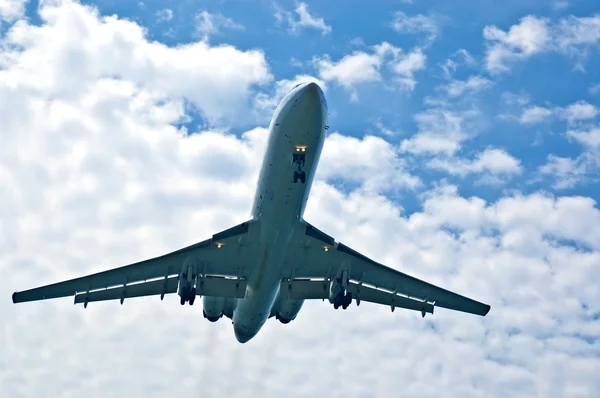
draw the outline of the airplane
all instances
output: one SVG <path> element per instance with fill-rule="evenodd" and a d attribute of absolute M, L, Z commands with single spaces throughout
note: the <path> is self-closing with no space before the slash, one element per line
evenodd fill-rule
<path fill-rule="evenodd" d="M 123 300 L 135 297 L 159 295 L 161 300 L 168 294 L 178 293 L 181 305 L 193 305 L 197 296 L 203 298 L 203 317 L 214 323 L 224 316 L 232 320 L 235 337 L 239 343 L 246 343 L 256 335 L 269 318 L 274 317 L 285 325 L 295 319 L 306 300 L 327 300 L 336 309 L 346 309 L 354 300 L 358 306 L 363 301 L 389 306 L 393 312 L 396 307 L 420 312 L 423 317 L 438 307 L 484 316 L 490 311 L 490 306 L 426 282 L 376 262 L 331 237 L 302 219 L 328 129 L 328 106 L 322 89 L 315 82 L 306 82 L 297 85 L 283 98 L 274 113 L 269 128 L 268 144 L 259 176 L 250 220 L 215 234 L 211 238 L 158 257 L 97 273 L 12 294 L 12 302 L 17 303 L 71 296 L 76 304 L 107 300 Z"/>

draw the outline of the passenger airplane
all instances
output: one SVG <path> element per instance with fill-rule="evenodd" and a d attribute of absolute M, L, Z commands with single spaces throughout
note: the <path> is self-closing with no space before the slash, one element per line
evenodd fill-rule
<path fill-rule="evenodd" d="M 155 295 L 178 293 L 181 305 L 194 303 L 196 296 L 203 296 L 203 315 L 212 323 L 224 316 L 232 319 L 235 336 L 240 343 L 245 343 L 255 336 L 268 319 L 273 316 L 284 324 L 295 319 L 306 299 L 328 299 L 335 309 L 348 307 L 354 298 L 358 306 L 363 301 L 390 306 L 392 311 L 397 307 L 433 314 L 434 306 L 485 316 L 490 311 L 490 306 L 433 285 L 375 262 L 317 229 L 302 218 L 327 131 L 327 104 L 321 89 L 316 83 L 303 83 L 296 86 L 284 97 L 275 112 L 270 125 L 268 145 L 259 178 L 250 220 L 214 235 L 209 239 L 159 257 L 94 274 L 12 294 L 13 303 L 56 298 L 74 295 L 74 302 L 87 306 L 89 302 L 116 299 L 122 303 L 126 298 Z"/>

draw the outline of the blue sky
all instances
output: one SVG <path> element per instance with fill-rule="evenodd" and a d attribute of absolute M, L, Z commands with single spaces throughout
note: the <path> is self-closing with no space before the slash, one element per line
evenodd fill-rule
<path fill-rule="evenodd" d="M 528 98 L 530 105 L 565 107 L 578 100 L 597 105 L 600 93 L 590 93 L 590 87 L 600 82 L 597 44 L 585 48 L 586 56 L 578 58 L 548 50 L 511 64 L 508 71 L 496 75 L 485 68 L 486 46 L 482 31 L 488 25 L 506 31 L 527 15 L 546 18 L 549 26 L 568 16 L 586 17 L 595 13 L 593 2 L 510 1 L 499 4 L 495 2 L 465 1 L 449 3 L 443 1 L 411 2 L 337 2 L 306 4 L 310 15 L 323 20 L 330 30 L 326 32 L 310 26 L 298 26 L 293 33 L 287 18 L 299 22 L 298 2 L 244 1 L 198 2 L 127 2 L 103 1 L 84 3 L 97 7 L 103 15 L 115 14 L 141 24 L 148 30 L 148 38 L 172 46 L 193 42 L 203 38 L 198 29 L 198 16 L 202 11 L 222 17 L 220 21 L 212 17 L 218 30 L 206 38 L 213 45 L 229 44 L 241 50 L 259 49 L 264 52 L 273 80 L 291 79 L 300 74 L 320 76 L 313 58 L 327 56 L 334 62 L 355 51 L 369 51 L 370 47 L 385 42 L 407 51 L 422 47 L 427 63 L 413 75 L 416 83 L 413 90 L 390 89 L 391 74 L 383 68 L 381 81 L 356 85 L 359 101 L 351 101 L 347 90 L 337 84 L 329 84 L 327 92 L 332 130 L 356 137 L 372 134 L 384 137 L 388 142 L 396 144 L 416 133 L 415 114 L 437 108 L 426 103 L 427 98 L 442 98 L 440 88 L 453 79 L 464 80 L 476 75 L 489 80 L 489 86 L 471 96 L 447 99 L 443 108 L 458 111 L 476 108 L 480 113 L 470 137 L 456 154 L 468 158 L 490 146 L 503 149 L 521 162 L 522 172 L 512 175 L 501 184 L 482 184 L 478 175 L 452 176 L 443 171 L 428 169 L 421 158 L 410 159 L 409 166 L 414 174 L 423 180 L 425 190 L 431 183 L 444 178 L 458 186 L 464 195 L 478 195 L 490 200 L 498 198 L 504 190 L 515 188 L 522 192 L 532 192 L 541 188 L 552 190 L 553 174 L 540 175 L 539 168 L 546 164 L 548 155 L 576 158 L 581 152 L 581 144 L 564 138 L 568 122 L 555 116 L 542 123 L 524 125 L 501 115 L 518 116 L 524 107 L 506 105 L 502 95 L 512 94 Z M 397 12 L 405 13 L 405 18 L 424 17 L 435 29 L 435 38 L 428 44 L 429 31 L 397 31 L 393 27 Z M 598 196 L 597 184 L 580 183 L 560 190 L 571 194 Z M 190 112 L 191 119 L 187 125 L 192 131 L 211 125 L 197 113 Z M 419 208 L 413 192 L 404 192 L 400 198 L 409 212 Z M 226 126 L 227 130 L 240 134 L 256 122 L 240 120 Z M 449 79 L 440 68 L 449 58 L 460 65 Z M 457 53 L 465 49 L 474 61 L 467 66 Z M 35 22 L 37 3 L 28 4 L 28 16 Z M 259 92 L 271 90 L 268 83 L 250 88 Z M 226 18 L 239 27 L 217 26 Z M 393 131 L 392 136 L 382 133 L 382 127 Z M 284 15 L 281 22 L 274 16 L 278 11 Z M 597 178 L 597 168 L 589 172 Z M 159 17 L 162 12 L 170 18 Z"/>
<path fill-rule="evenodd" d="M 600 210 L 598 206 L 600 158 L 600 11 L 594 1 L 351 1 L 309 2 L 237 1 L 93 2 L 8 0 L 0 4 L 0 274 L 0 385 L 12 397 L 75 395 L 100 396 L 186 394 L 260 396 L 388 396 L 402 390 L 404 396 L 501 397 L 590 397 L 600 390 L 600 288 Z M 329 107 L 329 130 L 305 219 L 338 240 L 386 265 L 490 304 L 493 310 L 484 319 L 437 308 L 432 318 L 367 304 L 334 312 L 327 303 L 309 302 L 289 326 L 270 320 L 250 344 L 236 344 L 230 322 L 205 322 L 197 305 L 181 307 L 176 297 L 90 305 L 85 311 L 67 299 L 14 306 L 7 300 L 13 291 L 70 278 L 153 257 L 196 242 L 247 219 L 274 108 L 291 86 L 304 79 L 318 82 L 325 91 Z"/>

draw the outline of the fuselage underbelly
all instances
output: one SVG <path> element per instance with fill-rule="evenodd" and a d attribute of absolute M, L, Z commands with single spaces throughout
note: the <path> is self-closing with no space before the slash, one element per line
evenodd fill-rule
<path fill-rule="evenodd" d="M 327 106 L 321 89 L 314 82 L 297 86 L 284 97 L 275 112 L 270 124 L 268 144 L 259 178 L 251 215 L 258 225 L 259 255 L 255 270 L 249 275 L 245 298 L 238 300 L 233 316 L 234 331 L 237 340 L 243 343 L 255 336 L 268 318 L 278 293 L 282 276 L 281 269 L 283 261 L 294 227 L 303 214 L 325 138 L 325 127 L 327 123 Z"/>

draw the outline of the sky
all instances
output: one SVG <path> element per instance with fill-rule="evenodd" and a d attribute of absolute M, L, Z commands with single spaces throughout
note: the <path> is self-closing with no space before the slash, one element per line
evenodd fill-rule
<path fill-rule="evenodd" d="M 600 391 L 600 213 L 600 11 L 595 1 L 492 0 L 431 0 L 298 2 L 294 1 L 100 1 L 96 2 L 0 0 L 0 387 L 6 397 L 220 396 L 445 397 L 593 397 Z M 329 105 L 329 131 L 304 218 L 318 228 L 381 263 L 492 305 L 486 318 L 439 309 L 431 317 L 367 303 L 336 312 L 328 302 L 307 302 L 295 320 L 285 326 L 273 319 L 245 346 L 236 342 L 229 319 L 212 324 L 203 319 L 200 305 L 180 307 L 177 296 L 148 298 L 73 306 L 70 298 L 12 305 L 12 292 L 135 262 L 192 244 L 248 219 L 272 112 L 287 91 L 299 81 L 315 81 L 323 88 Z"/>

